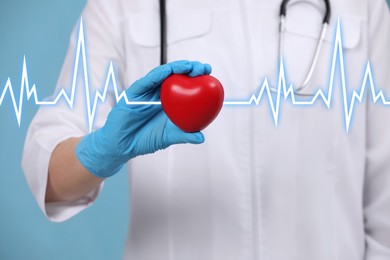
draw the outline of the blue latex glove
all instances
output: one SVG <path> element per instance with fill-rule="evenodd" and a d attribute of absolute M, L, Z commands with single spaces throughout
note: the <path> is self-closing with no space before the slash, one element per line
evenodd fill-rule
<path fill-rule="evenodd" d="M 92 174 L 101 178 L 105 178 L 113 175 L 118 172 L 127 161 L 137 156 L 156 152 L 161 149 L 164 149 L 174 144 L 186 143 L 199 144 L 204 142 L 203 134 L 199 132 L 195 133 L 188 133 L 184 132 L 174 125 L 167 117 L 160 105 L 127 105 L 123 99 L 115 105 L 109 114 L 105 125 L 101 128 L 85 136 L 76 147 L 76 156 L 84 167 Z M 183 61 L 176 61 L 155 68 L 144 77 L 138 80 L 125 91 L 129 101 L 160 101 L 160 86 L 165 79 L 172 74 L 187 74 L 190 76 L 197 76 L 211 73 L 211 69 L 210 65 L 197 62 Z"/>

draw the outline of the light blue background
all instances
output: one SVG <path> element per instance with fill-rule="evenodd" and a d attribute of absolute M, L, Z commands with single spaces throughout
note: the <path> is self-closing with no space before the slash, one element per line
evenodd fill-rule
<path fill-rule="evenodd" d="M 28 188 L 21 169 L 20 162 L 26 129 L 38 108 L 31 102 L 24 103 L 23 112 L 23 119 L 19 129 L 8 95 L 0 109 L 0 259 L 5 260 L 87 259 L 121 259 L 127 230 L 128 205 L 127 177 L 124 171 L 107 181 L 105 188 L 96 203 L 88 209 L 69 221 L 60 224 L 48 222 L 39 209 Z M 44 97 L 52 94 L 60 68 L 66 52 L 70 33 L 77 20 L 86 0 L 0 0 L 0 94 L 9 76 L 12 81 L 17 98 L 19 93 L 23 58 L 24 53 L 27 59 L 30 83 L 36 83 L 40 96 Z"/>
<path fill-rule="evenodd" d="M 0 108 L 0 260 L 6 260 L 87 259 L 121 259 L 123 255 L 124 245 L 127 232 L 128 210 L 128 198 L 127 177 L 125 171 L 108 180 L 102 193 L 95 204 L 74 218 L 64 223 L 51 223 L 43 215 L 37 205 L 26 183 L 20 164 L 22 149 L 27 128 L 38 107 L 31 102 L 24 102 L 23 118 L 19 129 L 9 96 L 6 96 L 4 102 Z M 70 33 L 77 20 L 86 0 L 0 0 L 0 95 L 9 76 L 19 98 L 23 58 L 26 54 L 30 84 L 36 83 L 40 98 L 52 94 L 68 46 Z"/>

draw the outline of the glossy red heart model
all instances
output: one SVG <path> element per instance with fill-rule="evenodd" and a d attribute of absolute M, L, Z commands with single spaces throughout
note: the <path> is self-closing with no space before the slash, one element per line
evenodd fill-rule
<path fill-rule="evenodd" d="M 161 88 L 161 101 L 163 109 L 171 121 L 179 128 L 186 132 L 195 132 L 200 131 L 207 127 L 217 116 L 222 108 L 224 97 L 224 91 L 221 83 L 215 78 L 209 75 L 204 75 L 196 77 L 192 77 L 185 75 L 173 74 L 164 81 Z"/>

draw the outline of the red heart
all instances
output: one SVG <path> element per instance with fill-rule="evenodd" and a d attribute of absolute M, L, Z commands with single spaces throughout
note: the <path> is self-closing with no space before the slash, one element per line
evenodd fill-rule
<path fill-rule="evenodd" d="M 161 88 L 161 103 L 165 112 L 171 121 L 179 128 L 186 132 L 197 132 L 202 130 L 208 126 L 217 116 L 222 108 L 224 97 L 224 91 L 221 83 L 215 78 L 209 75 L 204 75 L 196 77 L 192 77 L 185 75 L 173 74 L 164 81 Z"/>

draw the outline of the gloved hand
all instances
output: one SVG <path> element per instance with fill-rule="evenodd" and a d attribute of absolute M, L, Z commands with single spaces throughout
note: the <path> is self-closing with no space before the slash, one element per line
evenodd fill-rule
<path fill-rule="evenodd" d="M 113 108 L 109 114 L 105 125 L 101 128 L 85 136 L 76 147 L 76 156 L 84 167 L 92 174 L 98 177 L 103 178 L 109 177 L 118 172 L 127 161 L 137 156 L 156 152 L 157 150 L 164 149 L 174 144 L 186 143 L 199 144 L 204 142 L 203 134 L 199 132 L 195 133 L 188 133 L 184 132 L 174 125 L 167 117 L 160 105 L 127 105 L 125 100 L 121 99 Z M 163 81 L 172 74 L 187 74 L 190 76 L 197 76 L 211 73 L 211 69 L 210 65 L 197 62 L 183 61 L 176 61 L 155 68 L 144 77 L 138 80 L 128 88 L 125 92 L 129 101 L 159 101 L 160 97 L 160 88 Z"/>

